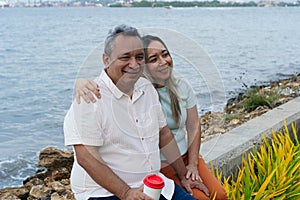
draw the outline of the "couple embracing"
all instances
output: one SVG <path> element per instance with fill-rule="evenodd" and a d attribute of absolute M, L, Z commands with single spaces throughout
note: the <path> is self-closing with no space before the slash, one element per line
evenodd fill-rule
<path fill-rule="evenodd" d="M 156 174 L 163 178 L 165 185 L 160 196 L 160 200 L 227 199 L 226 193 L 221 185 L 211 173 L 199 154 L 201 134 L 195 95 L 190 85 L 183 79 L 172 75 L 173 61 L 167 47 L 160 38 L 149 35 L 142 37 L 135 28 L 124 25 L 120 25 L 110 31 L 105 41 L 104 51 L 102 58 L 105 68 L 95 80 L 78 79 L 76 83 L 76 99 L 71 106 L 65 118 L 64 126 L 65 144 L 73 146 L 75 159 L 71 175 L 71 185 L 76 199 L 102 200 L 151 200 L 152 198 L 143 193 L 143 179 L 149 174 Z M 82 97 L 86 101 L 80 101 Z"/>

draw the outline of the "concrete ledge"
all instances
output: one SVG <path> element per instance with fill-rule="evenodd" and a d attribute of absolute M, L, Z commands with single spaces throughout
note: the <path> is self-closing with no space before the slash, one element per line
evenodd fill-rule
<path fill-rule="evenodd" d="M 254 146 L 258 146 L 262 141 L 262 134 L 270 136 L 272 130 L 277 131 L 282 128 L 285 119 L 288 126 L 293 122 L 296 122 L 298 130 L 297 133 L 299 136 L 300 116 L 300 97 L 295 99 L 275 108 L 272 110 L 243 124 L 240 126 L 220 136 L 207 141 L 202 144 L 200 152 L 207 164 L 212 161 L 214 166 L 218 167 L 220 171 L 222 171 L 223 175 L 228 176 L 233 172 L 235 173 L 237 171 L 237 167 L 241 164 L 241 159 L 244 152 L 249 152 Z"/>

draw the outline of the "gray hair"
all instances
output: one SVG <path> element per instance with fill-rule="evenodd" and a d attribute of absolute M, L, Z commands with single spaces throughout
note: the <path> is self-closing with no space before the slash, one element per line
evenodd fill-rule
<path fill-rule="evenodd" d="M 106 37 L 104 49 L 104 53 L 108 56 L 110 57 L 113 50 L 114 49 L 115 39 L 118 35 L 131 36 L 135 36 L 141 39 L 141 37 L 136 28 L 122 24 L 123 25 L 119 25 L 109 31 L 108 36 Z"/>

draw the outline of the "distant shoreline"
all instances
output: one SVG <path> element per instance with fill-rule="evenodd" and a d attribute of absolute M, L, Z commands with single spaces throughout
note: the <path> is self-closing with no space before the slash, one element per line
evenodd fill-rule
<path fill-rule="evenodd" d="M 51 1 L 41 2 L 43 1 L 38 2 L 34 1 L 35 2 L 24 2 L 8 3 L 5 1 L 0 0 L 0 8 L 28 7 L 32 7 L 36 8 L 43 7 L 55 7 L 59 8 L 64 7 L 113 7 L 136 8 L 140 7 L 161 8 L 171 9 L 176 8 L 195 8 L 206 7 L 204 8 L 211 7 L 245 7 L 300 7 L 300 1 L 288 2 L 279 2 L 275 0 L 263 0 L 256 2 L 252 1 L 246 2 L 236 2 L 232 1 L 226 2 L 222 2 L 217 0 L 211 1 L 167 1 L 169 2 L 161 1 L 155 1 L 157 2 L 143 0 L 139 2 L 131 2 L 133 3 L 125 2 L 121 3 L 117 1 L 114 2 L 110 1 L 101 1 L 106 3 L 101 3 L 95 0 L 91 0 L 83 2 L 77 1 L 66 2 L 60 1 Z"/>

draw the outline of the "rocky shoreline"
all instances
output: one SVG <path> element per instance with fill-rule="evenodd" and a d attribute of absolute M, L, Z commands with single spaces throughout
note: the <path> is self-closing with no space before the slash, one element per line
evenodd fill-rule
<path fill-rule="evenodd" d="M 204 114 L 200 118 L 202 133 L 202 141 L 205 142 L 205 141 L 223 134 L 249 120 L 261 115 L 273 108 L 300 96 L 300 74 L 297 74 L 288 79 L 271 82 L 269 85 L 265 85 L 254 87 L 249 90 L 245 93 L 240 94 L 235 98 L 229 100 L 223 112 L 219 112 L 213 113 L 209 112 Z M 7 188 L 0 190 L 0 200 L 55 200 L 71 200 L 75 199 L 71 190 L 69 177 L 73 161 L 74 161 L 73 152 L 68 150 L 62 150 L 52 147 L 47 147 L 40 151 L 38 165 L 44 168 L 43 170 L 39 170 L 32 176 L 23 181 L 23 186 L 16 188 Z M 256 107 L 247 108 L 247 102 L 253 97 L 255 97 L 253 103 L 259 102 Z M 276 98 L 269 102 L 269 97 L 275 93 Z M 255 98 L 260 95 L 264 98 Z"/>
<path fill-rule="evenodd" d="M 225 133 L 238 126 L 250 120 L 267 112 L 272 109 L 285 103 L 299 96 L 300 96 L 300 74 L 298 74 L 286 79 L 274 81 L 267 85 L 254 86 L 250 88 L 244 93 L 240 93 L 238 96 L 228 100 L 227 104 L 223 112 L 216 112 L 214 113 L 208 112 L 201 116 L 200 117 L 202 136 L 202 142 L 218 136 Z M 249 102 L 257 105 L 251 109 L 246 109 L 245 107 Z M 276 98 L 269 100 L 275 96 Z"/>

